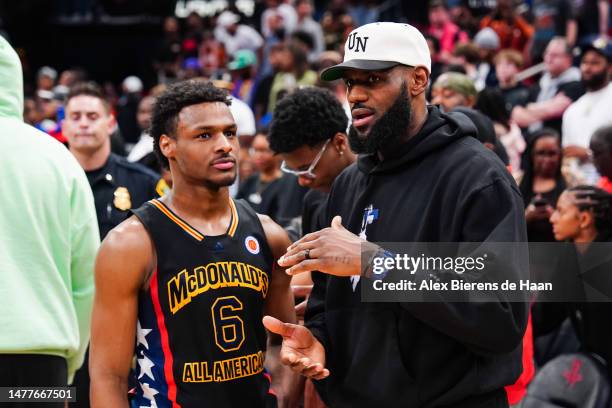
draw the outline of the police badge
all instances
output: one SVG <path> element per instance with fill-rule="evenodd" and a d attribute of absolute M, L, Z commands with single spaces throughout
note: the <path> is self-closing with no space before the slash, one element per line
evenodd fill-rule
<path fill-rule="evenodd" d="M 113 203 L 116 208 L 122 211 L 125 211 L 131 208 L 132 206 L 130 193 L 126 187 L 118 187 L 114 193 L 114 199 Z"/>

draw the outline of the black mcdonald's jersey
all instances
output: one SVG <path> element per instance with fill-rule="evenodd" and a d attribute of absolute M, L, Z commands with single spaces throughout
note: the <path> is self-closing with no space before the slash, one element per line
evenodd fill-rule
<path fill-rule="evenodd" d="M 263 366 L 266 347 L 266 333 L 262 324 L 263 308 L 269 285 L 273 264 L 273 257 L 257 214 L 244 202 L 230 200 L 232 218 L 226 234 L 217 236 L 204 236 L 157 199 L 148 202 L 134 212 L 147 229 L 154 243 L 157 256 L 157 267 L 151 277 L 149 287 L 140 293 L 139 302 L 136 352 L 138 385 L 135 403 L 140 407 L 265 407 L 276 406 L 276 399 L 270 389 L 270 378 Z"/>

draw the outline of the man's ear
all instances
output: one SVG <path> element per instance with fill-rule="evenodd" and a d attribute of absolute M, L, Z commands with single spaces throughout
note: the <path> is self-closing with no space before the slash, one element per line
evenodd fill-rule
<path fill-rule="evenodd" d="M 430 75 L 426 68 L 421 66 L 413 68 L 413 73 L 412 78 L 410 82 L 410 90 L 411 96 L 416 96 L 426 91 L 428 86 L 429 80 Z"/>
<path fill-rule="evenodd" d="M 108 128 L 111 134 L 116 130 L 117 125 L 117 121 L 115 115 L 111 114 L 109 114 L 108 117 Z"/>
<path fill-rule="evenodd" d="M 349 148 L 349 147 L 346 134 L 341 132 L 337 132 L 332 139 L 332 143 L 334 147 L 338 152 L 342 152 L 347 149 Z"/>
<path fill-rule="evenodd" d="M 165 157 L 169 160 L 174 157 L 176 148 L 176 139 L 173 138 L 165 134 L 161 134 L 159 141 L 159 146 L 160 150 Z"/>

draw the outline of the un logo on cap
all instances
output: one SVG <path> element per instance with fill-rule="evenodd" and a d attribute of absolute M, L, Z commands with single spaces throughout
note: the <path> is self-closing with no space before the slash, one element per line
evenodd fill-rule
<path fill-rule="evenodd" d="M 369 38 L 370 37 L 359 37 L 357 32 L 353 32 L 355 33 L 350 34 L 348 38 L 348 43 L 347 45 L 349 50 L 356 52 L 365 52 L 366 45 Z"/>

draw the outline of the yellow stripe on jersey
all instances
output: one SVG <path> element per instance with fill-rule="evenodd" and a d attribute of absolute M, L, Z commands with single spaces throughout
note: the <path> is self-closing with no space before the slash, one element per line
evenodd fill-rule
<path fill-rule="evenodd" d="M 186 232 L 198 241 L 202 241 L 204 238 L 204 236 L 173 214 L 163 203 L 158 200 L 154 199 L 155 200 L 148 201 L 152 204 L 179 226 Z"/>
<path fill-rule="evenodd" d="M 232 220 L 228 233 L 229 236 L 233 237 L 235 233 L 238 226 L 238 214 L 234 201 L 230 197 L 230 204 L 232 215 Z"/>

